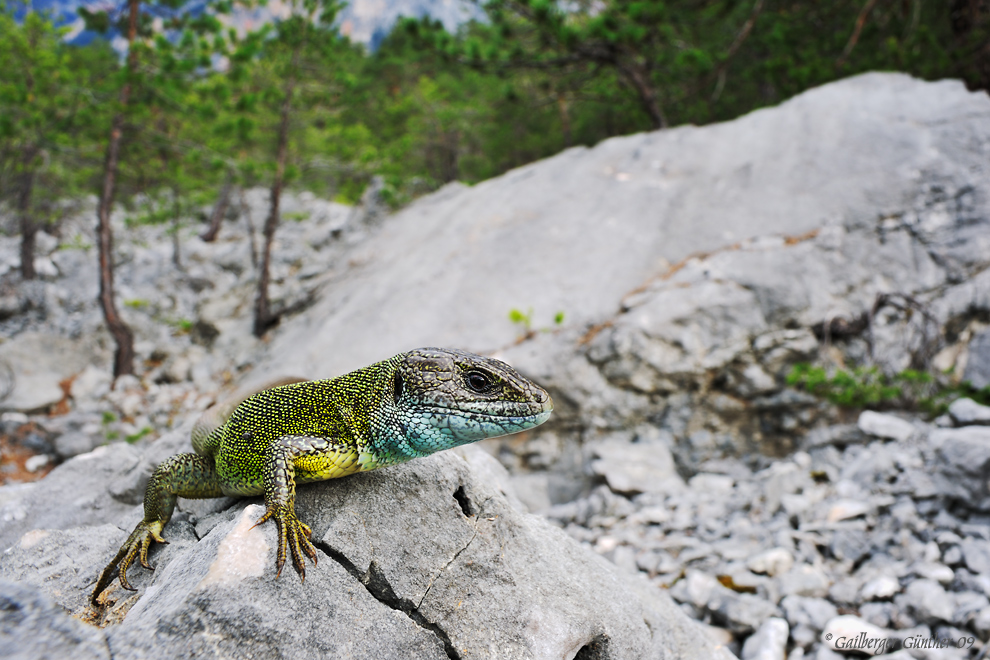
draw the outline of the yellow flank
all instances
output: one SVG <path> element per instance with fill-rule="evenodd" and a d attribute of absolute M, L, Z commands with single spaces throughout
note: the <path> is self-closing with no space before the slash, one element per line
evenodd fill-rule
<path fill-rule="evenodd" d="M 320 481 L 342 477 L 361 471 L 362 467 L 358 459 L 359 455 L 357 451 L 348 448 L 340 451 L 305 455 L 296 458 L 293 462 L 295 469 L 295 478 L 297 482 L 307 482 Z"/>

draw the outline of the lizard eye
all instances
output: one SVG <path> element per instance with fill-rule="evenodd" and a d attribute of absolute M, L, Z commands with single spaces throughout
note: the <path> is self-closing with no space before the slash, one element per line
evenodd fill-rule
<path fill-rule="evenodd" d="M 472 390 L 478 393 L 485 393 L 492 389 L 494 383 L 491 376 L 479 370 L 471 370 L 466 373 L 465 380 L 468 387 Z"/>
<path fill-rule="evenodd" d="M 393 386 L 393 400 L 397 405 L 403 393 L 403 382 L 402 378 L 400 374 L 396 373 L 394 377 Z"/>

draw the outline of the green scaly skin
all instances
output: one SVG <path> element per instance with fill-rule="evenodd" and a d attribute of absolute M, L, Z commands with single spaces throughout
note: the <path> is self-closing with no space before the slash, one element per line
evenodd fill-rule
<path fill-rule="evenodd" d="M 289 552 L 300 577 L 305 577 L 305 555 L 317 562 L 310 528 L 295 517 L 295 484 L 326 480 L 388 466 L 486 438 L 510 434 L 536 426 L 547 420 L 554 406 L 548 393 L 500 361 L 460 351 L 423 347 L 334 379 L 284 384 L 252 394 L 238 395 L 205 412 L 192 432 L 195 454 L 177 454 L 159 465 L 145 490 L 144 517 L 99 577 L 91 599 L 93 605 L 118 573 L 122 587 L 133 590 L 125 575 L 135 558 L 148 569 L 147 555 L 152 542 L 165 542 L 161 532 L 172 516 L 177 497 L 200 498 L 265 495 L 266 512 L 255 525 L 273 519 L 278 530 L 277 578 Z"/>

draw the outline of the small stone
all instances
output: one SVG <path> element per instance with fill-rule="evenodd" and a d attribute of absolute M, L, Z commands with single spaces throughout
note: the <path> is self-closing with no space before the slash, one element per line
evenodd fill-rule
<path fill-rule="evenodd" d="M 963 378 L 971 383 L 976 389 L 981 389 L 990 385 L 990 330 L 984 330 L 970 341 L 968 348 L 968 357 Z"/>
<path fill-rule="evenodd" d="M 38 455 L 32 456 L 25 461 L 25 468 L 28 472 L 33 473 L 37 471 L 49 463 L 49 456 L 45 454 L 40 454 Z"/>
<path fill-rule="evenodd" d="M 108 372 L 91 365 L 88 366 L 73 379 L 70 392 L 73 399 L 77 401 L 89 399 L 90 400 L 97 399 L 110 392 L 113 381 L 112 375 Z"/>
<path fill-rule="evenodd" d="M 839 615 L 838 611 L 832 603 L 822 598 L 810 598 L 798 596 L 787 596 L 781 602 L 780 606 L 784 610 L 788 623 L 793 627 L 804 625 L 809 627 L 816 631 L 822 631 L 829 621 Z"/>
<path fill-rule="evenodd" d="M 967 567 L 973 572 L 979 575 L 986 575 L 990 574 L 990 543 L 984 540 L 980 540 L 972 538 L 968 538 L 961 541 L 960 548 L 962 553 Z"/>
<path fill-rule="evenodd" d="M 957 566 L 963 562 L 963 555 L 961 547 L 958 545 L 952 545 L 945 550 L 942 559 L 945 564 L 951 566 Z"/>
<path fill-rule="evenodd" d="M 597 443 L 593 449 L 596 459 L 592 461 L 591 467 L 594 472 L 604 478 L 613 492 L 620 493 L 655 493 L 664 494 L 683 490 L 684 484 L 676 469 L 670 450 L 663 441 L 632 443 L 625 440 L 613 439 Z"/>
<path fill-rule="evenodd" d="M 953 402 L 949 408 L 949 414 L 956 423 L 961 426 L 972 425 L 990 425 L 990 406 L 982 405 L 969 398 L 961 398 Z"/>
<path fill-rule="evenodd" d="M 779 584 L 781 594 L 785 596 L 792 595 L 812 597 L 823 597 L 828 594 L 829 580 L 822 570 L 810 565 L 801 565 L 795 567 L 788 572 L 776 578 Z"/>
<path fill-rule="evenodd" d="M 950 584 L 954 579 L 954 571 L 949 567 L 941 563 L 928 561 L 916 563 L 912 567 L 912 571 L 917 575 L 924 578 L 934 580 L 942 584 Z"/>
<path fill-rule="evenodd" d="M 870 411 L 863 411 L 858 420 L 857 425 L 861 431 L 872 436 L 899 441 L 904 441 L 913 435 L 915 431 L 914 427 L 911 423 L 892 415 Z"/>
<path fill-rule="evenodd" d="M 72 458 L 72 457 L 92 451 L 100 442 L 99 438 L 84 433 L 80 431 L 69 431 L 57 437 L 54 442 L 54 449 L 57 454 L 64 459 Z"/>
<path fill-rule="evenodd" d="M 678 582 L 670 591 L 673 598 L 682 603 L 689 603 L 700 609 L 706 606 L 715 590 L 721 587 L 716 578 L 700 571 L 694 570 L 688 570 L 684 579 Z"/>
<path fill-rule="evenodd" d="M 828 523 L 833 523 L 858 517 L 870 512 L 872 508 L 868 503 L 857 500 L 840 500 L 829 509 L 826 519 Z"/>
<path fill-rule="evenodd" d="M 860 591 L 859 597 L 863 601 L 884 600 L 892 598 L 894 595 L 900 592 L 901 588 L 899 581 L 895 578 L 891 576 L 884 575 L 870 580 L 864 584 Z"/>
<path fill-rule="evenodd" d="M 925 579 L 918 579 L 909 584 L 905 590 L 903 596 L 899 597 L 897 603 L 902 602 L 913 611 L 919 621 L 928 623 L 951 622 L 954 609 L 952 599 L 938 583 L 933 580 Z"/>
<path fill-rule="evenodd" d="M 861 618 L 874 625 L 884 628 L 888 627 L 890 624 L 893 605 L 888 602 L 872 602 L 862 604 L 859 609 L 859 613 Z"/>
<path fill-rule="evenodd" d="M 972 618 L 971 623 L 974 629 L 980 634 L 981 638 L 986 639 L 990 636 L 990 606 L 989 606 L 982 609 Z"/>
<path fill-rule="evenodd" d="M 699 473 L 691 478 L 688 483 L 690 487 L 694 490 L 707 493 L 718 493 L 723 494 L 731 492 L 734 482 L 733 478 L 725 475 L 706 473 Z"/>
<path fill-rule="evenodd" d="M 743 593 L 737 593 L 719 585 L 708 602 L 707 609 L 713 613 L 713 617 L 725 621 L 728 628 L 738 633 L 745 633 L 755 630 L 769 617 L 779 615 L 777 608 L 774 604 L 756 595 Z"/>
<path fill-rule="evenodd" d="M 768 575 L 772 577 L 788 572 L 794 566 L 794 559 L 792 553 L 785 548 L 780 547 L 776 547 L 751 557 L 747 562 L 747 568 L 755 573 Z"/>
<path fill-rule="evenodd" d="M 828 622 L 823 633 L 822 638 L 829 649 L 846 653 L 855 651 L 865 654 L 879 654 L 878 648 L 881 644 L 883 649 L 889 648 L 889 633 L 884 629 L 869 623 L 858 617 L 851 615 L 841 615 Z"/>
<path fill-rule="evenodd" d="M 789 631 L 789 626 L 785 620 L 772 616 L 762 623 L 755 633 L 746 640 L 743 646 L 741 656 L 742 660 L 784 660 Z"/>
<path fill-rule="evenodd" d="M 856 562 L 870 553 L 874 543 L 871 538 L 861 530 L 851 529 L 839 529 L 834 532 L 830 546 L 833 555 L 840 560 L 846 560 Z"/>

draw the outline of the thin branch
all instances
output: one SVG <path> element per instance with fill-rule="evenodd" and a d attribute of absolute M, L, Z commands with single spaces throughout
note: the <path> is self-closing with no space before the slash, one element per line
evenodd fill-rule
<path fill-rule="evenodd" d="M 840 68 L 844 66 L 848 58 L 857 44 L 869 15 L 879 0 L 867 0 L 866 4 L 862 8 L 857 19 L 854 30 L 844 49 L 841 57 L 837 60 L 836 65 Z"/>

